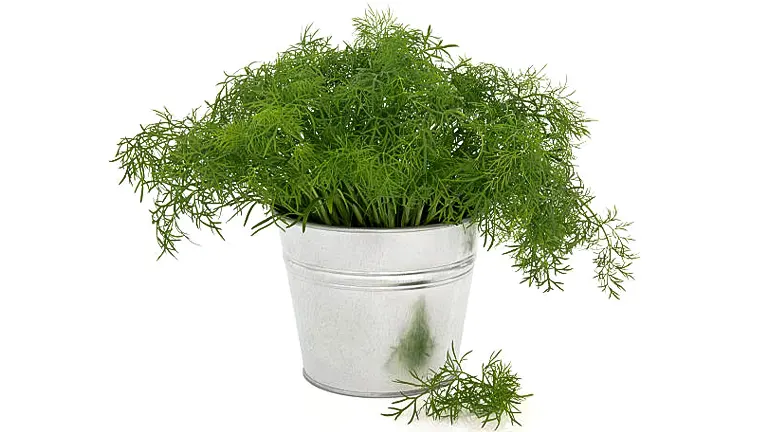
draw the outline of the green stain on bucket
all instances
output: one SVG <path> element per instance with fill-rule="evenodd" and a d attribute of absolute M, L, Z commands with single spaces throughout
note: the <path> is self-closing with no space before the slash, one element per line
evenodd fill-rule
<path fill-rule="evenodd" d="M 400 337 L 397 347 L 393 347 L 393 352 L 390 361 L 394 359 L 408 370 L 417 370 L 424 367 L 434 348 L 434 340 L 429 326 L 426 308 L 425 299 L 422 295 L 412 308 L 412 317 L 409 325 Z"/>

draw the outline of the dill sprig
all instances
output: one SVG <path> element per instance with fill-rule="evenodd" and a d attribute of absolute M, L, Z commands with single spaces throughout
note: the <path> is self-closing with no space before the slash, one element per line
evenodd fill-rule
<path fill-rule="evenodd" d="M 393 402 L 389 408 L 390 412 L 382 414 L 397 419 L 404 414 L 410 415 L 409 424 L 419 417 L 422 413 L 435 420 L 448 419 L 452 424 L 463 415 L 471 415 L 482 422 L 482 427 L 495 422 L 497 429 L 506 417 L 512 425 L 521 425 L 514 416 L 520 413 L 518 405 L 533 394 L 519 394 L 520 385 L 518 376 L 512 373 L 510 365 L 502 362 L 499 356 L 501 351 L 492 353 L 488 362 L 482 365 L 479 378 L 464 371 L 462 363 L 466 360 L 471 351 L 459 357 L 453 345 L 446 355 L 446 362 L 437 370 L 431 370 L 427 376 L 422 377 L 415 371 L 410 371 L 413 381 L 395 380 L 396 383 L 412 387 L 421 391 L 412 395 L 403 394 L 402 398 Z"/>
<path fill-rule="evenodd" d="M 593 198 L 575 171 L 573 151 L 588 134 L 586 117 L 566 86 L 554 84 L 535 68 L 515 72 L 490 64 L 451 56 L 452 45 L 434 35 L 430 26 L 425 32 L 397 22 L 391 13 L 368 10 L 363 17 L 354 19 L 355 39 L 338 47 L 309 26 L 300 39 L 270 62 L 253 63 L 225 77 L 214 100 L 180 119 L 164 109 L 156 111 L 158 122 L 142 126 L 139 134 L 120 140 L 115 160 L 141 199 L 150 193 L 155 204 L 151 214 L 162 255 L 177 253 L 178 241 L 189 237 L 179 221 L 188 217 L 197 228 L 207 228 L 222 237 L 222 212 L 226 210 L 250 223 L 254 234 L 284 218 L 327 225 L 388 228 L 438 224 L 458 224 L 467 219 L 476 224 L 488 249 L 503 243 L 527 283 L 547 290 L 562 289 L 561 275 L 571 270 L 566 261 L 576 247 L 594 249 L 598 286 L 611 297 L 618 298 L 625 280 L 633 278 L 629 268 L 636 255 L 631 252 L 626 227 L 613 210 L 603 217 L 590 207 Z M 251 223 L 255 208 L 264 215 Z"/>

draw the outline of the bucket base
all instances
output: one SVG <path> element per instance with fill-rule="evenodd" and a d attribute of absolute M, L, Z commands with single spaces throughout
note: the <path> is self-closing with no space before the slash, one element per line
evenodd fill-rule
<path fill-rule="evenodd" d="M 407 390 L 403 391 L 385 392 L 361 392 L 337 388 L 323 384 L 315 380 L 307 374 L 306 370 L 302 369 L 303 376 L 309 383 L 318 388 L 329 392 L 349 396 L 365 398 L 396 398 L 405 395 L 409 396 L 421 393 L 420 389 Z"/>

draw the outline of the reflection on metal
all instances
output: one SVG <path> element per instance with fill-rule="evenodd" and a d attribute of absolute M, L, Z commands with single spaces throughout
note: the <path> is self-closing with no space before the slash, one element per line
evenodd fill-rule
<path fill-rule="evenodd" d="M 423 370 L 434 350 L 434 342 L 429 325 L 425 301 L 425 297 L 421 296 L 413 306 L 411 320 L 408 326 L 399 339 L 399 343 L 393 348 L 393 352 L 390 361 L 395 360 L 406 370 L 414 370 L 418 371 Z"/>

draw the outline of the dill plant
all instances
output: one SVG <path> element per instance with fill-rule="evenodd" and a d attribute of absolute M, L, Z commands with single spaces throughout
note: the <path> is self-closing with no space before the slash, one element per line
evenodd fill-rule
<path fill-rule="evenodd" d="M 558 277 L 570 269 L 566 260 L 577 246 L 594 250 L 598 286 L 611 297 L 618 298 L 624 281 L 632 277 L 628 267 L 636 257 L 630 250 L 626 227 L 613 210 L 600 214 L 590 207 L 593 198 L 575 171 L 573 151 L 588 134 L 587 119 L 565 86 L 552 84 L 539 69 L 516 71 L 451 55 L 452 46 L 433 34 L 431 27 L 424 31 L 399 23 L 390 13 L 368 10 L 363 17 L 354 19 L 355 39 L 339 47 L 308 26 L 300 40 L 269 62 L 253 63 L 224 78 L 213 101 L 181 118 L 159 109 L 157 122 L 141 126 L 139 134 L 121 139 L 115 159 L 140 198 L 151 192 L 155 203 L 151 213 L 162 254 L 176 254 L 178 241 L 188 237 L 178 222 L 189 217 L 198 228 L 205 227 L 222 236 L 222 210 L 229 209 L 251 224 L 254 233 L 281 220 L 356 227 L 410 227 L 431 224 L 457 224 L 467 220 L 477 225 L 487 248 L 503 244 L 526 282 L 548 291 L 562 288 Z"/>

